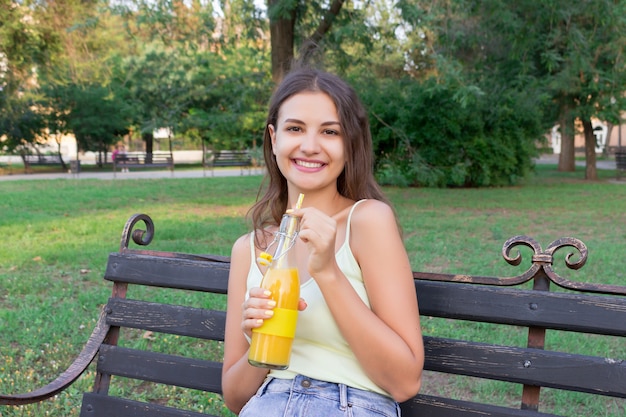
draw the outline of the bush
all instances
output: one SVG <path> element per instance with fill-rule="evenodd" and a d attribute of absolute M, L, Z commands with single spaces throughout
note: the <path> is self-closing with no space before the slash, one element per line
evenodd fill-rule
<path fill-rule="evenodd" d="M 528 174 L 533 165 L 532 158 L 538 154 L 536 144 L 541 136 L 540 113 L 535 110 L 534 104 L 524 93 L 508 90 L 497 95 L 487 94 L 477 86 L 467 86 L 430 79 L 422 82 L 407 78 L 402 80 L 366 80 L 360 87 L 361 95 L 370 112 L 375 151 L 379 156 L 376 165 L 377 178 L 382 184 L 402 186 L 449 187 L 469 187 L 511 185 L 517 183 Z"/>

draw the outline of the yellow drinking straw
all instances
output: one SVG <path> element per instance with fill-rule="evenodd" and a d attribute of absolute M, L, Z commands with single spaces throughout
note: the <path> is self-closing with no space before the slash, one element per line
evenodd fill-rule
<path fill-rule="evenodd" d="M 267 252 L 264 251 L 259 254 L 257 261 L 261 266 L 268 266 L 272 262 L 273 256 Z M 300 193 L 294 209 L 300 209 L 302 205 L 304 197 L 304 193 Z M 289 225 L 287 233 L 289 236 L 293 235 L 295 226 L 296 226 L 296 222 L 292 220 Z"/>

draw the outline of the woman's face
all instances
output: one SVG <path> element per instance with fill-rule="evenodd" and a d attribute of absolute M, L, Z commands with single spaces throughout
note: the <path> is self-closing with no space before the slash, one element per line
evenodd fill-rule
<path fill-rule="evenodd" d="M 327 94 L 320 92 L 304 92 L 293 96 L 284 101 L 279 111 L 276 125 L 268 125 L 273 150 L 279 169 L 285 177 L 287 182 L 294 185 L 303 192 L 331 186 L 336 188 L 336 180 L 343 171 L 346 159 L 343 134 L 341 130 L 339 118 L 335 104 Z"/>

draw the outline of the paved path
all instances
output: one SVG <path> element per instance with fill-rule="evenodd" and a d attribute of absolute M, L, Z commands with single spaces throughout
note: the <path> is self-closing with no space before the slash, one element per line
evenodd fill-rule
<path fill-rule="evenodd" d="M 536 163 L 541 164 L 553 164 L 558 165 L 559 157 L 558 155 L 551 154 L 549 155 L 543 155 L 539 158 L 535 160 Z M 596 160 L 596 168 L 599 169 L 613 170 L 616 169 L 616 164 L 615 160 L 608 160 L 602 159 L 604 160 Z M 587 164 L 582 160 L 578 160 L 575 162 L 577 166 L 584 166 Z"/>
<path fill-rule="evenodd" d="M 187 178 L 212 177 L 237 176 L 241 175 L 241 168 L 221 168 L 215 169 L 213 173 L 209 170 L 197 169 L 189 169 L 169 171 L 170 170 L 137 170 L 123 173 L 119 172 L 115 173 L 111 172 L 83 172 L 79 174 L 65 173 L 60 172 L 56 173 L 13 174 L 9 175 L 0 175 L 0 181 L 29 180 L 70 179 L 76 180 L 85 179 L 117 180 L 136 179 L 177 178 Z M 263 170 L 259 168 L 250 170 L 252 175 L 263 175 Z M 243 175 L 249 175 L 246 169 Z"/>
<path fill-rule="evenodd" d="M 172 172 L 165 170 L 159 170 L 155 171 L 147 170 L 137 170 L 125 173 L 101 172 L 84 172 L 77 175 L 69 173 L 48 173 L 0 175 L 0 181 L 23 180 L 64 179 L 98 179 L 107 180 L 118 179 L 122 180 L 127 179 L 179 178 L 191 178 L 206 177 L 210 178 L 212 174 L 210 170 L 196 169 L 175 170 Z M 213 174 L 215 177 L 234 176 L 241 175 L 241 168 L 222 168 L 214 170 Z M 558 164 L 558 155 L 545 155 L 535 161 L 537 164 Z M 614 160 L 598 160 L 596 163 L 597 169 L 616 169 L 616 165 Z M 252 175 L 263 175 L 263 169 L 252 169 Z M 576 166 L 585 166 L 585 161 L 576 161 Z M 244 171 L 244 175 L 248 175 L 247 171 Z"/>

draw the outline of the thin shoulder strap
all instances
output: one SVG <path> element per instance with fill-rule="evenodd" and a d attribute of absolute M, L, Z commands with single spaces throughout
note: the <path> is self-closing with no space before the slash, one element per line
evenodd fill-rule
<path fill-rule="evenodd" d="M 347 221 L 346 230 L 345 242 L 349 242 L 350 233 L 351 225 L 351 218 L 354 211 L 357 206 L 358 205 L 363 202 L 367 199 L 363 199 L 358 201 L 351 207 L 348 217 Z"/>

